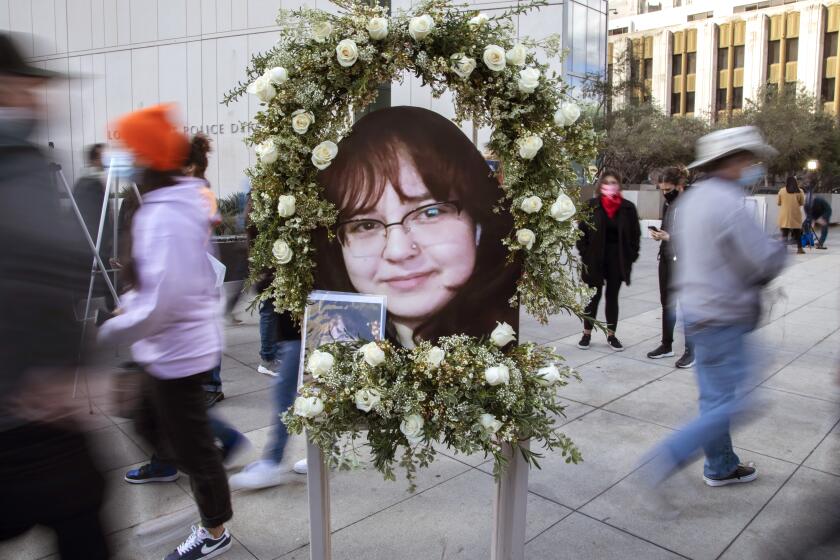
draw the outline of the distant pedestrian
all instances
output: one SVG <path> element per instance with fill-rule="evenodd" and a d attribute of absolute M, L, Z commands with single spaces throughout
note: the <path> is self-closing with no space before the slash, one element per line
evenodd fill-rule
<path fill-rule="evenodd" d="M 714 132 L 698 139 L 696 161 L 690 165 L 706 172 L 706 177 L 680 198 L 677 207 L 679 216 L 674 236 L 680 261 L 675 282 L 686 323 L 686 330 L 696 355 L 696 373 L 699 389 L 699 416 L 666 439 L 654 452 L 654 486 L 688 463 L 699 450 L 705 451 L 704 482 L 711 487 L 754 481 L 757 476 L 756 467 L 742 463 L 732 446 L 730 426 L 734 416 L 745 409 L 744 393 L 755 363 L 747 349 L 745 336 L 757 326 L 760 312 L 760 293 L 763 287 L 781 272 L 785 261 L 785 246 L 767 237 L 743 205 L 743 186 L 754 184 L 766 171 L 758 162 L 776 154 L 755 127 L 739 127 Z"/>
<path fill-rule="evenodd" d="M 817 244 L 817 249 L 827 249 L 825 244 L 832 214 L 832 209 L 830 204 L 823 198 L 812 193 L 809 193 L 811 199 L 810 204 L 806 206 L 807 218 L 812 228 L 817 225 L 821 228 L 820 235 Z"/>
<path fill-rule="evenodd" d="M 583 266 L 582 280 L 596 291 L 586 308 L 583 334 L 578 344 L 579 348 L 586 349 L 590 347 L 593 324 L 605 284 L 605 312 L 607 323 L 607 342 L 614 351 L 623 351 L 624 347 L 616 336 L 616 331 L 619 313 L 619 292 L 622 281 L 629 286 L 633 263 L 638 259 L 641 234 L 638 215 L 635 205 L 622 197 L 619 173 L 607 170 L 602 173 L 596 189 L 596 196 L 588 202 L 592 223 L 581 221 L 579 227 L 583 234 L 577 243 Z"/>
<path fill-rule="evenodd" d="M 798 254 L 805 254 L 801 241 L 803 217 L 802 207 L 804 206 L 805 198 L 804 192 L 799 187 L 795 177 L 789 176 L 786 181 L 786 185 L 778 191 L 777 202 L 779 207 L 778 220 L 778 225 L 782 234 L 783 241 L 787 243 L 789 237 L 796 245 Z"/>
<path fill-rule="evenodd" d="M 651 237 L 660 243 L 658 258 L 658 269 L 660 297 L 662 308 L 662 337 L 660 346 L 646 355 L 651 359 L 661 359 L 674 356 L 673 345 L 676 320 L 677 301 L 671 285 L 675 270 L 679 263 L 675 246 L 669 233 L 674 231 L 677 219 L 676 202 L 685 188 L 686 174 L 680 167 L 669 167 L 663 171 L 658 183 L 658 187 L 664 198 L 662 228 L 651 231 Z M 676 363 L 677 368 L 691 368 L 694 364 L 694 356 L 690 342 L 687 339 L 684 353 Z"/>

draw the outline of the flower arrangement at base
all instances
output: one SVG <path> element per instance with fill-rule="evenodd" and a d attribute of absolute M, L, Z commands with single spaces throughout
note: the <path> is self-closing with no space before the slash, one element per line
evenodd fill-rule
<path fill-rule="evenodd" d="M 507 443 L 519 449 L 529 464 L 538 467 L 541 454 L 518 446 L 520 440 L 529 439 L 547 450 L 559 450 L 568 462 L 579 462 L 580 453 L 569 438 L 557 430 L 554 420 L 563 415 L 564 407 L 557 400 L 557 389 L 578 376 L 572 369 L 556 365 L 563 360 L 550 349 L 532 344 L 513 346 L 503 351 L 499 342 L 505 343 L 503 324 L 494 337 L 484 340 L 459 335 L 441 338 L 436 345 L 424 342 L 410 350 L 385 342 L 336 343 L 323 346 L 311 355 L 305 367 L 312 379 L 303 386 L 293 406 L 282 416 L 290 432 L 299 434 L 305 430 L 310 440 L 322 450 L 330 466 L 346 469 L 358 464 L 358 444 L 363 441 L 369 448 L 372 465 L 388 479 L 395 480 L 394 464 L 404 468 L 411 487 L 418 468 L 428 466 L 435 457 L 435 442 L 462 454 L 484 453 L 494 458 L 494 475 L 499 476 L 507 466 L 501 443 Z"/>

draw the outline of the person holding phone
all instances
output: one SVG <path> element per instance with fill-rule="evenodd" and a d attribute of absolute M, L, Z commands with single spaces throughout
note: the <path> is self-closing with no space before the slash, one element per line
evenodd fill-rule
<path fill-rule="evenodd" d="M 660 242 L 658 257 L 658 266 L 660 297 L 662 308 L 662 335 L 661 344 L 654 350 L 648 353 L 647 357 L 651 359 L 662 359 L 674 356 L 673 341 L 676 319 L 676 303 L 670 286 L 674 268 L 677 264 L 677 255 L 669 232 L 673 232 L 676 216 L 676 209 L 675 204 L 680 194 L 685 189 L 686 173 L 680 167 L 670 167 L 663 170 L 657 185 L 664 198 L 662 228 L 649 227 L 653 239 Z M 675 365 L 679 368 L 691 368 L 694 364 L 694 357 L 691 345 L 687 340 L 685 351 Z"/>

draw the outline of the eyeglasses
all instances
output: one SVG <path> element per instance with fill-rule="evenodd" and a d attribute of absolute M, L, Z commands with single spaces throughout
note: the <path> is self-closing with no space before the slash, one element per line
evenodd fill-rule
<path fill-rule="evenodd" d="M 337 233 L 340 243 L 355 257 L 381 256 L 386 246 L 389 227 L 401 226 L 405 234 L 411 236 L 414 243 L 423 248 L 446 242 L 452 239 L 453 228 L 461 222 L 460 216 L 462 209 L 458 201 L 446 201 L 421 206 L 406 214 L 399 222 L 387 223 L 374 219 L 359 219 L 342 222 L 337 225 Z"/>

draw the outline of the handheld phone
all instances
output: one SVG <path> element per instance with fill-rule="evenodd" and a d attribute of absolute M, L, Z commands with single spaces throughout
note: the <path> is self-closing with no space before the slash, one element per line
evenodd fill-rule
<path fill-rule="evenodd" d="M 649 228 L 648 229 L 652 231 L 658 232 L 661 230 L 655 226 L 651 225 L 647 227 Z"/>

